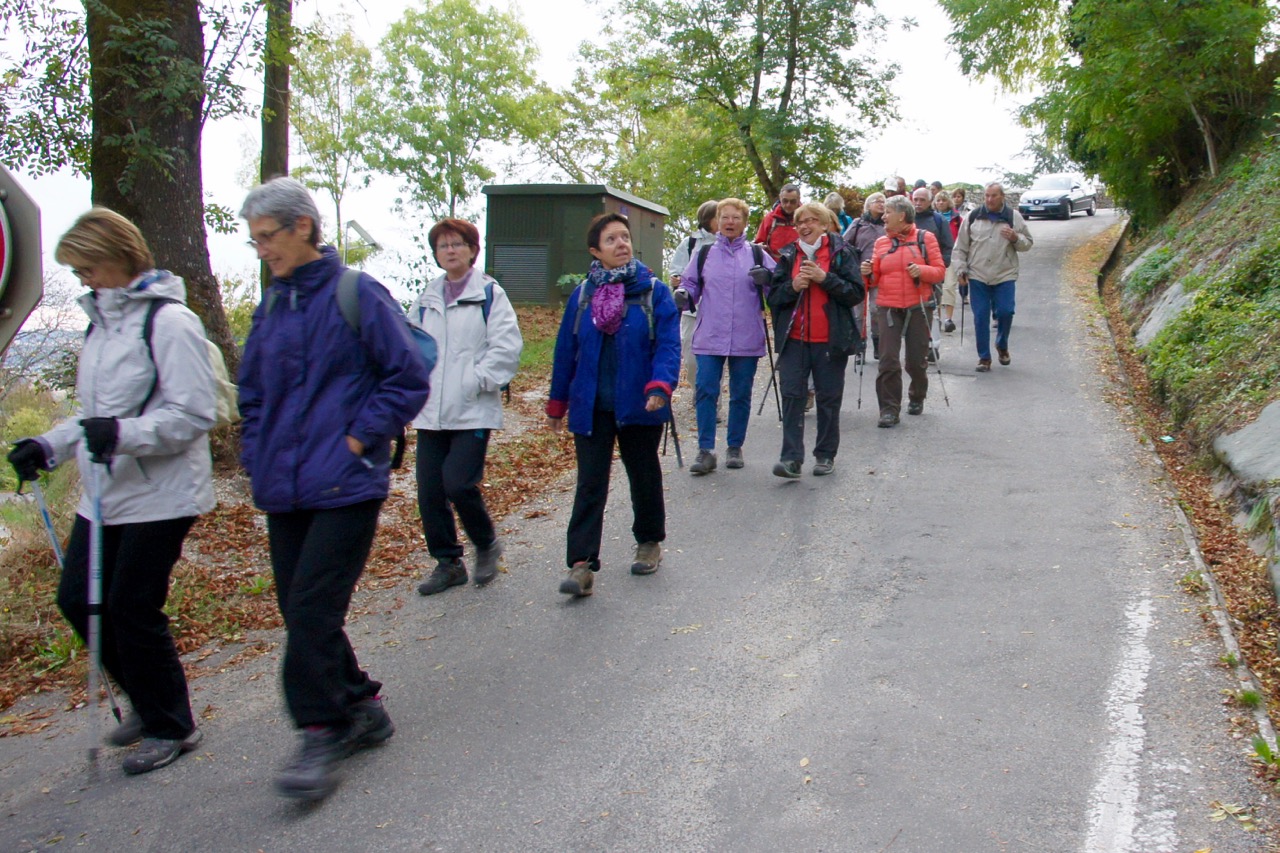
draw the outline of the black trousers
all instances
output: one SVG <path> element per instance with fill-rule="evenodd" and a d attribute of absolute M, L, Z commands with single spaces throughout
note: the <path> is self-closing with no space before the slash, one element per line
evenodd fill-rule
<path fill-rule="evenodd" d="M 351 706 L 360 701 L 377 695 L 382 684 L 371 679 L 359 666 L 344 627 L 351 597 L 367 560 L 376 529 L 381 500 L 371 500 L 345 507 L 269 514 L 266 520 L 278 602 L 287 630 L 282 679 L 287 707 L 297 727 L 322 725 L 344 730 L 349 727 Z"/>
<path fill-rule="evenodd" d="M 596 410 L 594 414 L 592 435 L 574 434 L 577 465 L 577 484 L 567 537 L 566 566 L 586 560 L 596 572 L 600 566 L 599 556 L 605 508 L 607 502 L 613 451 L 616 442 L 629 481 L 633 518 L 632 532 L 637 543 L 665 541 L 665 510 L 659 449 L 663 428 L 659 426 L 639 425 L 618 427 L 614 412 Z"/>
<path fill-rule="evenodd" d="M 419 510 L 429 553 L 438 560 L 462 557 L 463 553 L 454 518 L 455 509 L 467 536 L 478 549 L 486 549 L 495 542 L 496 534 L 479 487 L 482 480 L 490 430 L 418 430 L 416 465 Z"/>
<path fill-rule="evenodd" d="M 831 349 L 827 343 L 805 343 L 798 340 L 787 340 L 777 358 L 776 366 L 782 398 L 783 442 L 780 457 L 782 461 L 804 462 L 804 418 L 809 379 L 813 380 L 816 414 L 816 440 L 813 453 L 815 458 L 835 458 L 840 444 L 840 411 L 842 406 L 848 355 Z"/>
<path fill-rule="evenodd" d="M 185 517 L 158 521 L 104 526 L 102 540 L 102 586 L 101 653 L 103 666 L 125 692 L 142 721 L 144 736 L 172 740 L 185 738 L 195 729 L 184 671 L 163 610 L 168 593 L 171 570 L 181 555 L 182 544 L 196 517 Z M 75 631 L 87 642 L 89 617 L 88 592 L 90 520 L 77 515 L 68 544 L 57 597 L 58 606 Z"/>

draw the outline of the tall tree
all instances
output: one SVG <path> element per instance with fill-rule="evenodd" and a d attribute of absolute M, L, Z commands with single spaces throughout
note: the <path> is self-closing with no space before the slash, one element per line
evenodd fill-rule
<path fill-rule="evenodd" d="M 262 0 L 267 10 L 266 35 L 263 50 L 263 101 L 261 113 L 262 142 L 259 180 L 263 182 L 289 173 L 290 79 L 295 33 L 292 23 L 292 0 Z M 265 262 L 261 262 L 259 274 L 262 292 L 266 291 L 271 279 L 271 274 Z"/>
<path fill-rule="evenodd" d="M 736 143 L 719 154 L 745 163 L 768 201 L 776 200 L 782 185 L 795 178 L 814 185 L 833 185 L 837 174 L 857 162 L 865 128 L 882 126 L 893 99 L 887 85 L 897 70 L 891 63 L 863 61 L 869 52 L 861 47 L 883 30 L 886 22 L 866 0 L 653 0 L 620 0 L 611 6 L 607 45 L 586 50 L 587 59 L 599 70 L 598 80 L 613 96 L 635 103 L 645 121 L 677 108 L 685 108 L 731 135 Z"/>
<path fill-rule="evenodd" d="M 201 166 L 201 128 L 205 116 L 204 35 L 197 0 L 88 0 L 86 7 L 92 110 L 90 169 L 93 203 L 110 207 L 135 222 L 146 237 L 159 263 L 185 279 L 189 304 L 201 318 L 211 339 L 221 347 L 232 372 L 239 359 L 228 327 L 217 282 L 212 273 L 207 246 Z"/>
<path fill-rule="evenodd" d="M 474 0 L 436 0 L 409 11 L 391 27 L 382 42 L 380 144 L 374 158 L 378 167 L 402 178 L 409 201 L 427 208 L 434 217 L 458 215 L 459 209 L 494 172 L 485 164 L 486 144 L 513 142 L 542 126 L 535 112 L 540 90 L 531 71 L 538 57 L 536 46 L 515 13 L 480 8 Z"/>
<path fill-rule="evenodd" d="M 342 202 L 352 182 L 365 165 L 365 143 L 376 101 L 372 90 L 373 64 L 371 52 L 353 33 L 347 20 L 343 19 L 336 24 L 324 23 L 301 39 L 293 85 L 290 120 L 308 164 L 295 169 L 295 174 L 312 188 L 322 190 L 329 196 L 334 208 L 335 243 L 342 252 L 347 238 L 343 226 Z"/>

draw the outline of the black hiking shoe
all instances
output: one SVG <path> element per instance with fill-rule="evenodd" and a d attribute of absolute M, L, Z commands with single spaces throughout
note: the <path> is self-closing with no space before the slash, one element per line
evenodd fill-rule
<path fill-rule="evenodd" d="M 798 479 L 801 475 L 801 462 L 794 460 L 782 460 L 775 464 L 771 472 L 776 476 L 787 479 Z"/>
<path fill-rule="evenodd" d="M 122 763 L 125 774 L 135 775 L 149 772 L 171 764 L 183 754 L 196 748 L 202 738 L 202 734 L 197 727 L 186 738 L 174 740 L 144 737 L 137 749 L 125 757 Z"/>
<path fill-rule="evenodd" d="M 950 319 L 945 321 L 944 328 L 944 333 L 953 333 L 956 329 L 956 325 L 954 321 Z"/>
<path fill-rule="evenodd" d="M 395 733 L 395 727 L 384 707 L 380 697 L 371 697 L 360 701 L 351 708 L 351 726 L 343 740 L 347 754 L 384 743 Z"/>
<path fill-rule="evenodd" d="M 744 467 L 744 460 L 741 447 L 728 447 L 727 454 L 726 469 L 740 469 Z"/>
<path fill-rule="evenodd" d="M 594 574 L 589 563 L 582 561 L 574 564 L 569 571 L 568 577 L 561 582 L 559 590 L 562 594 L 571 595 L 575 597 L 583 597 L 590 596 L 593 590 Z"/>
<path fill-rule="evenodd" d="M 434 595 L 454 586 L 466 584 L 467 580 L 467 573 L 465 563 L 459 558 L 441 559 L 429 577 L 417 587 L 418 593 L 424 596 Z"/>
<path fill-rule="evenodd" d="M 473 575 L 473 581 L 476 586 L 485 586 L 496 578 L 498 567 L 498 560 L 503 552 L 502 543 L 497 539 L 486 549 L 476 549 L 476 563 Z"/>
<path fill-rule="evenodd" d="M 118 726 L 106 735 L 105 741 L 110 745 L 118 747 L 127 747 L 141 740 L 143 735 L 143 723 L 136 711 L 130 711 L 123 719 Z"/>
<path fill-rule="evenodd" d="M 318 801 L 326 797 L 336 788 L 338 780 L 336 770 L 337 762 L 347 754 L 345 740 L 333 728 L 325 726 L 312 726 L 304 729 L 301 735 L 301 743 L 297 754 L 287 767 L 278 774 L 275 780 L 276 790 L 283 796 L 310 802 Z"/>
<path fill-rule="evenodd" d="M 662 550 L 660 542 L 650 541 L 652 542 L 637 543 L 634 562 L 631 566 L 631 574 L 636 575 L 648 575 L 656 572 L 662 558 Z"/>
<path fill-rule="evenodd" d="M 913 400 L 908 402 L 907 413 L 909 415 L 922 415 L 924 408 L 924 404 L 923 400 Z"/>

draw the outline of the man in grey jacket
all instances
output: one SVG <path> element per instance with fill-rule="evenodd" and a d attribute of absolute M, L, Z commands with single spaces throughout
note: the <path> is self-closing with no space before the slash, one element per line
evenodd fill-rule
<path fill-rule="evenodd" d="M 952 256 L 958 285 L 970 287 L 970 298 L 974 316 L 974 331 L 979 360 L 976 371 L 987 372 L 991 369 L 990 341 L 991 315 L 994 310 L 997 325 L 996 348 L 1001 365 L 1010 365 L 1009 339 L 1015 307 L 1015 286 L 1019 267 L 1018 254 L 1032 248 L 1033 239 L 1021 214 L 1006 203 L 1002 185 L 995 181 L 985 187 L 983 207 L 975 209 L 962 223 Z"/>

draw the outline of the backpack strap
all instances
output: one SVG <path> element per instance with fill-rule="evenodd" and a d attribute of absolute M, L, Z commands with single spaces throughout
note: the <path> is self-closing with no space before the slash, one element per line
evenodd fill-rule
<path fill-rule="evenodd" d="M 142 336 L 149 357 L 155 370 L 153 379 L 149 389 L 138 411 L 138 417 L 144 412 L 158 390 L 159 376 L 152 340 L 155 322 L 155 316 L 164 305 L 177 302 L 178 300 L 165 297 L 161 297 L 152 300 L 148 306 L 143 325 Z"/>
<path fill-rule="evenodd" d="M 703 281 L 703 270 L 712 244 L 708 244 L 699 248 L 697 258 L 697 269 L 700 287 Z"/>
<path fill-rule="evenodd" d="M 687 241 L 687 251 L 691 256 L 697 244 L 698 237 L 695 235 L 689 237 Z"/>
<path fill-rule="evenodd" d="M 925 232 L 923 229 L 917 228 L 917 243 L 920 254 L 926 265 L 928 264 L 928 258 L 927 249 L 925 241 Z"/>
<path fill-rule="evenodd" d="M 482 304 L 482 313 L 484 321 L 487 327 L 494 297 L 493 282 L 487 282 L 484 286 L 484 300 Z"/>
<path fill-rule="evenodd" d="M 346 323 L 359 338 L 361 334 L 361 311 L 359 301 L 359 278 L 361 274 L 359 270 L 345 268 L 337 284 L 335 296 L 340 313 Z"/>

